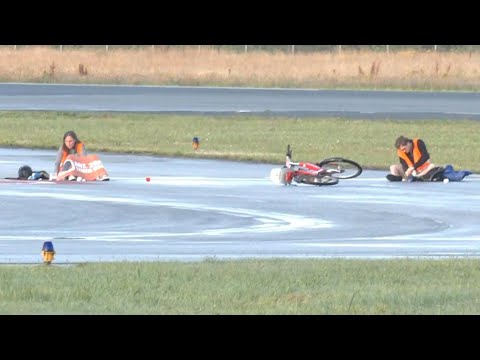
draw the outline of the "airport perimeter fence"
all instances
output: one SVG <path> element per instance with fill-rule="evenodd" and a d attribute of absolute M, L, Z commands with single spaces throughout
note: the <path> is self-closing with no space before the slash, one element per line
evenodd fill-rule
<path fill-rule="evenodd" d="M 96 49 L 100 51 L 113 51 L 119 49 L 150 49 L 156 51 L 187 48 L 196 48 L 199 52 L 203 49 L 213 49 L 236 52 L 253 52 L 257 51 L 270 52 L 301 53 L 324 52 L 361 51 L 365 51 L 392 52 L 406 50 L 421 51 L 444 52 L 473 52 L 480 51 L 480 45 L 2 45 L 0 48 L 9 48 L 18 49 L 33 46 L 42 46 L 59 49 L 59 51 L 75 49 Z"/>

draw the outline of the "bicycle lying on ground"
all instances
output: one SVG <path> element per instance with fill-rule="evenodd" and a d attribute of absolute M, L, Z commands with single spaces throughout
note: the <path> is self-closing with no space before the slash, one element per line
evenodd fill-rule
<path fill-rule="evenodd" d="M 279 168 L 271 169 L 270 178 L 273 182 L 286 185 L 290 185 L 294 181 L 298 183 L 313 185 L 333 185 L 338 184 L 340 179 L 350 179 L 358 177 L 363 171 L 362 167 L 356 162 L 352 160 L 340 157 L 333 157 L 322 160 L 317 163 L 303 162 L 292 162 L 292 150 L 288 144 L 287 149 L 285 166 Z"/>

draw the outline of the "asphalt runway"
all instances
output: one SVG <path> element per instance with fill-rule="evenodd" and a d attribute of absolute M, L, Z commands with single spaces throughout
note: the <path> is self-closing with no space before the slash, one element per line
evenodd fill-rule
<path fill-rule="evenodd" d="M 478 256 L 480 241 L 478 220 L 480 213 L 480 176 L 474 174 L 457 183 L 390 183 L 385 178 L 385 172 L 365 170 L 359 178 L 341 181 L 338 185 L 321 187 L 305 185 L 290 186 L 276 185 L 269 178 L 270 170 L 278 165 L 194 159 L 163 158 L 99 153 L 112 179 L 108 182 L 72 182 L 61 184 L 42 181 L 31 183 L 0 183 L 1 214 L 0 263 L 41 263 L 41 249 L 44 241 L 52 241 L 56 251 L 55 264 L 103 261 L 171 260 L 192 261 L 208 259 L 232 259 L 286 257 L 291 258 L 364 258 Z M 50 170 L 55 156 L 54 151 L 0 149 L 1 177 L 14 176 L 21 165 L 28 164 L 35 170 Z"/>
<path fill-rule="evenodd" d="M 475 174 L 458 183 L 390 183 L 385 178 L 386 172 L 365 170 L 359 178 L 341 181 L 338 185 L 322 187 L 303 185 L 285 187 L 271 183 L 269 174 L 274 165 L 195 159 L 183 159 L 98 153 L 111 177 L 110 182 L 70 183 L 59 184 L 43 181 L 32 183 L 0 182 L 0 263 L 42 263 L 41 251 L 44 241 L 52 241 L 56 251 L 55 264 L 106 261 L 231 259 L 284 257 L 293 258 L 322 258 L 463 257 L 478 256 L 480 248 L 479 216 L 480 176 Z M 337 113 L 342 116 L 381 118 L 388 114 L 396 118 L 472 118 L 480 118 L 479 93 L 429 93 L 370 91 L 332 91 L 310 90 L 107 86 L 16 84 L 0 84 L 0 110 L 104 111 L 229 113 L 250 112 L 265 114 L 325 115 Z M 0 178 L 16 176 L 19 167 L 27 163 L 35 170 L 52 171 L 56 152 L 24 149 L 0 149 Z"/>
<path fill-rule="evenodd" d="M 166 113 L 223 114 L 249 113 L 258 115 L 325 116 L 370 119 L 480 119 L 480 94 L 471 92 L 384 91 L 346 90 L 228 88 L 202 87 L 85 85 L 51 84 L 5 84 L 0 84 L 0 110 L 93 111 L 145 112 Z"/>

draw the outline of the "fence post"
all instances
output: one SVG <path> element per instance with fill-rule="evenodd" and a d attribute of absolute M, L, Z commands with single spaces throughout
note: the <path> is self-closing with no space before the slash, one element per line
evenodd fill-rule
<path fill-rule="evenodd" d="M 386 45 L 386 50 L 388 54 L 389 52 L 389 45 Z"/>
<path fill-rule="evenodd" d="M 60 50 L 62 53 L 63 49 L 63 45 L 60 45 Z"/>
<path fill-rule="evenodd" d="M 245 45 L 245 47 L 244 52 L 247 53 L 248 49 L 248 45 Z"/>
<path fill-rule="evenodd" d="M 437 45 L 434 45 L 434 52 L 437 52 Z"/>
<path fill-rule="evenodd" d="M 292 51 L 291 49 L 292 54 L 295 54 L 295 45 L 291 45 L 292 47 Z"/>
<path fill-rule="evenodd" d="M 109 46 L 110 45 L 106 45 L 106 50 L 108 53 Z"/>
<path fill-rule="evenodd" d="M 342 51 L 342 45 L 338 45 L 338 51 L 340 55 Z"/>

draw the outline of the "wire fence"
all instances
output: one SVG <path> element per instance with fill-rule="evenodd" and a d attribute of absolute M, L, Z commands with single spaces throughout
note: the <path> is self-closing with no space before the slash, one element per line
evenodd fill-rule
<path fill-rule="evenodd" d="M 480 51 L 480 45 L 46 45 L 43 47 L 55 48 L 60 51 L 76 49 L 95 49 L 101 51 L 112 51 L 120 49 L 125 49 L 136 50 L 141 49 L 162 50 L 188 48 L 196 47 L 198 50 L 205 49 L 212 49 L 236 52 L 268 52 L 301 53 L 324 52 L 361 51 L 391 52 L 408 50 L 419 51 L 444 52 L 475 52 Z M 2 45 L 0 48 L 12 48 L 15 50 L 33 46 L 31 45 Z"/>

